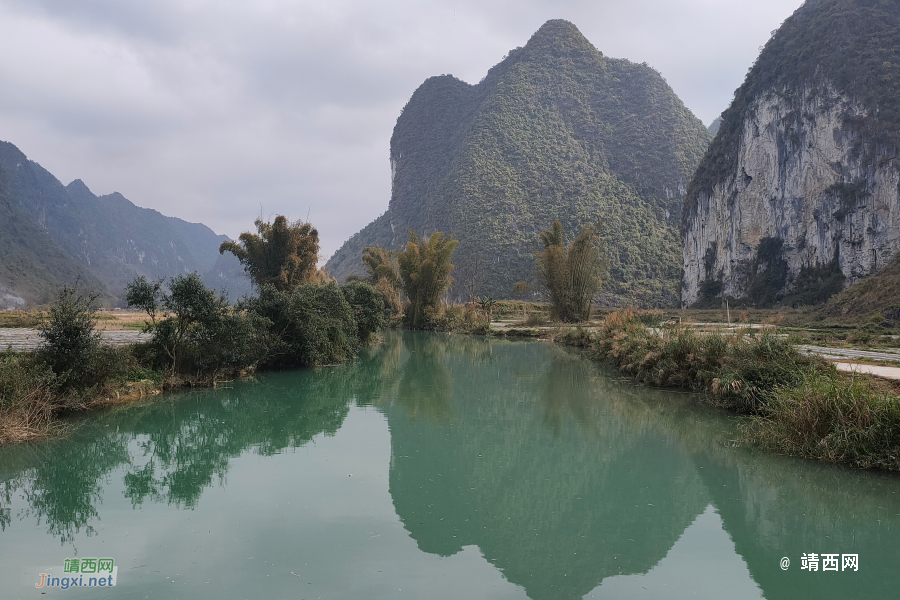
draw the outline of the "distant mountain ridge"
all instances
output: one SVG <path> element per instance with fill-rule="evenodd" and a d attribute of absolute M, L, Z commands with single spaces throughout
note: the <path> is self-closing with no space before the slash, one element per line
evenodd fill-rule
<path fill-rule="evenodd" d="M 392 193 L 388 211 L 346 242 L 329 260 L 325 269 L 340 280 L 363 271 L 361 257 L 364 247 L 377 244 L 396 249 L 405 243 L 410 229 L 424 235 L 437 230 L 456 236 L 461 242 L 456 252 L 453 297 L 463 297 L 468 282 L 481 279 L 477 293 L 509 298 L 517 281 L 534 280 L 534 253 L 539 247 L 538 234 L 560 219 L 570 240 L 586 224 L 602 220 L 610 257 L 610 273 L 603 300 L 611 304 L 672 305 L 678 301 L 680 279 L 678 222 L 687 185 L 711 138 L 707 128 L 685 107 L 659 73 L 648 66 L 603 56 L 570 22 L 555 19 L 544 24 L 522 48 L 515 48 L 474 87 L 449 75 L 429 78 L 417 89 L 397 120 L 390 146 Z"/>
<path fill-rule="evenodd" d="M 248 293 L 251 287 L 237 261 L 232 255 L 220 256 L 217 247 L 229 237 L 216 234 L 206 226 L 163 215 L 152 209 L 139 208 L 118 193 L 98 197 L 79 179 L 65 186 L 38 163 L 31 161 L 13 144 L 0 141 L 0 309 L 48 302 L 62 285 L 78 281 L 83 288 L 98 291 L 106 304 L 122 305 L 125 285 L 139 274 L 155 279 L 196 271 L 213 287 L 226 290 L 232 298 Z"/>

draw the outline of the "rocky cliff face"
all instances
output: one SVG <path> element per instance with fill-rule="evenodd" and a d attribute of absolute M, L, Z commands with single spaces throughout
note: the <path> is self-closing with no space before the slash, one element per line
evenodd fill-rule
<path fill-rule="evenodd" d="M 772 35 L 722 119 L 721 126 L 689 186 L 683 217 L 683 277 L 682 300 L 685 304 L 720 302 L 722 297 L 741 299 L 750 305 L 765 306 L 781 301 L 793 304 L 815 303 L 887 265 L 900 248 L 900 0 L 808 0 Z"/>
<path fill-rule="evenodd" d="M 772 93 L 755 101 L 743 123 L 736 167 L 728 179 L 715 185 L 711 192 L 699 192 L 696 205 L 685 217 L 683 302 L 693 304 L 700 298 L 703 281 L 720 281 L 722 295 L 734 298 L 747 298 L 760 262 L 758 250 L 763 239 L 780 240 L 781 258 L 787 268 L 780 292 L 791 290 L 803 269 L 823 268 L 834 260 L 849 284 L 887 264 L 900 248 L 900 167 L 897 148 L 883 144 L 870 153 L 859 153 L 859 134 L 845 122 L 868 117 L 868 109 L 825 82 L 818 87 L 803 90 L 801 94 Z"/>

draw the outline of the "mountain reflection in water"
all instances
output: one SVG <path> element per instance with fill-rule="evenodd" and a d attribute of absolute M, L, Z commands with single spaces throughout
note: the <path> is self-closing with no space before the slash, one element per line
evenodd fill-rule
<path fill-rule="evenodd" d="M 629 597 L 649 586 L 657 597 L 735 597 L 795 598 L 892 597 L 900 583 L 896 565 L 900 556 L 900 479 L 785 458 L 734 446 L 733 419 L 701 406 L 690 395 L 645 389 L 620 380 L 579 353 L 545 343 L 500 341 L 451 335 L 387 332 L 383 343 L 365 350 L 358 361 L 337 367 L 267 374 L 220 389 L 181 394 L 88 417 L 69 439 L 0 449 L 0 548 L 8 549 L 7 541 L 39 544 L 50 535 L 71 555 L 92 543 L 101 525 L 141 519 L 144 507 L 159 505 L 155 518 L 178 520 L 225 510 L 206 500 L 208 490 L 221 487 L 227 495 L 253 494 L 287 501 L 276 488 L 239 489 L 228 479 L 235 462 L 253 457 L 260 472 L 270 468 L 276 455 L 296 453 L 274 475 L 304 485 L 302 450 L 342 431 L 351 412 L 378 411 L 386 421 L 366 420 L 365 436 L 341 438 L 342 453 L 370 453 L 365 440 L 389 437 L 390 456 L 384 474 L 394 512 L 419 551 L 435 557 L 466 557 L 473 548 L 511 584 L 503 593 L 534 598 Z M 252 518 L 269 531 L 273 549 L 292 547 L 309 535 L 303 528 L 345 527 L 360 515 L 301 521 L 300 530 L 281 527 L 265 514 L 236 516 L 226 511 L 221 522 Z M 801 553 L 859 553 L 860 572 L 812 573 L 800 570 Z M 322 478 L 315 494 L 340 506 L 347 484 Z M 408 562 L 401 537 L 377 541 L 379 554 Z M 343 546 L 329 550 L 329 560 L 354 573 L 353 553 Z M 347 598 L 349 581 L 335 577 L 320 589 Z M 128 500 L 132 513 L 104 508 L 116 498 Z M 269 580 L 271 598 L 286 592 L 285 581 Z M 352 589 L 378 596 L 363 578 Z M 405 572 L 392 581 L 402 588 L 412 575 Z M 784 572 L 778 562 L 786 555 L 793 565 Z M 383 494 L 376 485 L 362 494 Z"/>

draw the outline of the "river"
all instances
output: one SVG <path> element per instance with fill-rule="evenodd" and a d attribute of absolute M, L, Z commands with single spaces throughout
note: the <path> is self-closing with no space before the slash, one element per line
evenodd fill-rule
<path fill-rule="evenodd" d="M 900 478 L 772 455 L 737 445 L 734 419 L 686 394 L 647 389 L 620 378 L 578 352 L 543 342 L 502 341 L 442 334 L 386 332 L 383 344 L 364 350 L 358 361 L 335 367 L 263 374 L 216 389 L 168 395 L 150 402 L 84 416 L 70 437 L 45 443 L 0 448 L 0 599 L 74 595 L 81 598 L 412 598 L 646 598 L 701 599 L 894 598 L 900 585 Z M 63 579 L 66 559 L 112 558 L 116 568 L 115 587 L 100 589 L 37 587 L 42 573 Z"/>

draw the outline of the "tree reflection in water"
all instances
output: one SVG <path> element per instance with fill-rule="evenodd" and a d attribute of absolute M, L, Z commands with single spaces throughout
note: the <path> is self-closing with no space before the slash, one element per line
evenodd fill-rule
<path fill-rule="evenodd" d="M 741 557 L 766 598 L 827 597 L 891 597 L 898 582 L 894 566 L 900 561 L 900 481 L 894 476 L 840 469 L 735 447 L 734 420 L 720 412 L 700 407 L 692 396 L 647 389 L 620 381 L 576 352 L 545 343 L 500 341 L 464 336 L 387 332 L 384 343 L 364 350 L 357 361 L 336 367 L 268 374 L 228 389 L 198 391 L 89 417 L 68 440 L 0 449 L 0 528 L 15 526 L 14 520 L 34 520 L 65 544 L 80 533 L 95 534 L 103 489 L 120 480 L 133 507 L 154 501 L 182 509 L 196 509 L 205 489 L 225 482 L 233 459 L 245 453 L 269 456 L 301 447 L 319 435 L 335 435 L 354 405 L 373 406 L 385 415 L 390 432 L 389 490 L 395 511 L 421 551 L 448 557 L 471 545 L 532 598 L 577 598 L 593 590 L 607 577 L 648 572 L 664 559 L 687 527 L 712 504 Z M 866 577 L 813 577 L 796 569 L 784 573 L 777 564 L 783 555 L 797 563 L 802 552 L 858 552 Z"/>

